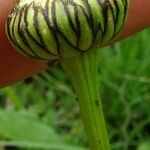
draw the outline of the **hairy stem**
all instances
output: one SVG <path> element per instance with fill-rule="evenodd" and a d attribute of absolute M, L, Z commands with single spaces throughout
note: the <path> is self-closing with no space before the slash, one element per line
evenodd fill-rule
<path fill-rule="evenodd" d="M 64 69 L 68 74 L 71 80 L 72 81 L 77 95 L 80 108 L 81 115 L 88 138 L 91 150 L 110 150 L 109 142 L 103 113 L 102 106 L 100 98 L 99 87 L 98 75 L 97 71 L 98 65 L 98 50 L 92 50 L 92 51 L 82 54 L 76 57 L 61 60 L 60 62 Z"/>

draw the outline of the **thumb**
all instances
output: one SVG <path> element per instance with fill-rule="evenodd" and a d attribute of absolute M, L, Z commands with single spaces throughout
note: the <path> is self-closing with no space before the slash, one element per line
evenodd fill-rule
<path fill-rule="evenodd" d="M 0 41 L 0 87 L 2 87 L 15 82 L 19 80 L 25 79 L 33 74 L 37 73 L 46 68 L 46 64 L 40 62 L 36 60 L 36 61 L 21 55 L 15 50 L 13 48 L 10 44 L 6 36 L 5 29 L 5 25 L 7 18 L 8 15 L 10 11 L 14 6 L 17 2 L 17 0 L 0 0 Z"/>

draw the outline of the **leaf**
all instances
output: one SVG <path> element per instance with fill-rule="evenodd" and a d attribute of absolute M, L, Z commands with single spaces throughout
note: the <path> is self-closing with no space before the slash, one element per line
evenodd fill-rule
<path fill-rule="evenodd" d="M 54 130 L 36 118 L 32 116 L 27 113 L 23 113 L 12 111 L 10 111 L 0 110 L 0 135 L 8 139 L 24 141 L 37 142 L 45 143 L 54 142 L 60 142 L 60 139 L 59 139 L 57 134 L 54 131 Z"/>
<path fill-rule="evenodd" d="M 37 149 L 37 148 L 41 150 L 41 149 L 56 150 L 86 150 L 86 149 L 69 145 L 61 143 L 65 141 L 61 140 L 63 139 L 59 137 L 58 136 L 52 128 L 43 123 L 35 117 L 30 114 L 27 112 L 25 113 L 12 111 L 2 110 L 0 108 L 0 135 L 10 140 L 11 141 L 0 141 L 0 146 L 12 146 L 28 148 Z"/>
<path fill-rule="evenodd" d="M 45 144 L 41 143 L 30 142 L 28 141 L 29 142 L 21 141 L 1 141 L 0 144 L 0 146 L 14 146 L 27 148 L 38 149 L 42 150 L 40 149 L 55 150 L 86 150 L 88 149 L 78 147 L 72 146 L 66 144 L 58 143 L 52 143 L 48 144 L 44 143 Z"/>

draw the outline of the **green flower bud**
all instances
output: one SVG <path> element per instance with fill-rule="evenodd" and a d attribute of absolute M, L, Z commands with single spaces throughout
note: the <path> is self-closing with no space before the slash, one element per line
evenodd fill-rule
<path fill-rule="evenodd" d="M 7 22 L 7 33 L 9 38 L 11 42 L 19 51 L 25 55 L 35 58 L 49 61 L 61 58 L 66 58 L 78 55 L 78 54 L 86 52 L 100 46 L 105 43 L 107 43 L 116 37 L 121 30 L 124 24 L 126 18 L 128 6 L 128 0 L 20 0 L 9 16 Z"/>

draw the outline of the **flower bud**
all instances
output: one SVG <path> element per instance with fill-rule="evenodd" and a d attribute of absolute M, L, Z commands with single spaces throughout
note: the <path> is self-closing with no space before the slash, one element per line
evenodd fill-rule
<path fill-rule="evenodd" d="M 7 22 L 7 34 L 12 44 L 23 54 L 31 57 L 48 61 L 57 59 L 62 58 L 66 58 L 75 56 L 81 53 L 83 53 L 101 46 L 103 44 L 107 43 L 116 37 L 121 30 L 124 25 L 126 19 L 128 7 L 128 0 L 20 0 L 9 16 Z"/>

